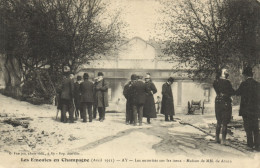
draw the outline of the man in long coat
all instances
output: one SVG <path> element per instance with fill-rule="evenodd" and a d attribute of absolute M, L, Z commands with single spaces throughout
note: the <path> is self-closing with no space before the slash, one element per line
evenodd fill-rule
<path fill-rule="evenodd" d="M 125 97 L 127 101 L 126 102 L 126 124 L 129 125 L 127 124 L 132 124 L 133 122 L 133 101 L 132 103 L 134 96 L 133 98 L 133 94 L 132 87 L 133 85 L 136 80 L 137 76 L 134 74 L 132 74 L 131 77 L 131 81 L 127 83 L 124 87 L 123 94 Z"/>
<path fill-rule="evenodd" d="M 146 98 L 143 111 L 143 117 L 146 117 L 147 119 L 147 123 L 151 125 L 150 118 L 156 118 L 157 116 L 156 112 L 155 103 L 154 99 L 153 94 L 157 93 L 157 90 L 154 84 L 151 80 L 150 74 L 148 72 L 147 75 L 145 78 L 145 83 L 147 87 L 147 91 Z"/>
<path fill-rule="evenodd" d="M 108 83 L 104 80 L 103 76 L 104 76 L 102 72 L 98 72 L 98 80 L 95 87 L 96 104 L 98 109 L 99 115 L 99 119 L 102 123 L 105 118 L 105 108 L 109 106 L 108 101 Z"/>
<path fill-rule="evenodd" d="M 62 82 L 61 95 L 61 104 L 62 108 L 61 113 L 61 122 L 67 122 L 66 113 L 68 110 L 69 112 L 69 122 L 72 123 L 74 122 L 73 118 L 74 106 L 73 102 L 74 92 L 74 84 L 73 79 L 70 79 L 69 76 L 70 75 L 67 71 L 65 74 L 65 77 Z"/>
<path fill-rule="evenodd" d="M 94 84 L 92 82 L 88 81 L 89 76 L 88 73 L 84 73 L 83 77 L 84 79 L 84 83 L 83 81 L 80 85 L 81 100 L 81 104 L 82 114 L 83 122 L 87 122 L 87 119 L 86 110 L 87 108 L 89 118 L 89 122 L 92 122 L 92 108 L 94 100 Z"/>
<path fill-rule="evenodd" d="M 133 93 L 133 109 L 134 125 L 138 124 L 137 123 L 137 116 L 138 114 L 138 118 L 139 126 L 143 125 L 142 124 L 143 112 L 143 108 L 145 101 L 146 97 L 146 93 L 148 93 L 148 91 L 147 87 L 143 81 L 141 76 L 139 76 L 138 79 L 138 81 L 134 82 L 133 87 L 132 85 Z"/>
<path fill-rule="evenodd" d="M 173 115 L 175 115 L 173 99 L 173 96 L 171 86 L 174 80 L 171 76 L 167 81 L 167 82 L 163 84 L 162 89 L 162 101 L 161 114 L 164 114 L 165 116 L 165 121 L 169 121 L 169 118 L 168 118 L 170 115 L 170 120 L 173 121 Z"/>
<path fill-rule="evenodd" d="M 246 79 L 246 80 L 241 83 L 239 87 L 235 92 L 236 95 L 240 95 L 241 97 L 241 101 L 240 105 L 239 116 L 242 116 L 244 123 L 244 128 L 246 132 L 247 140 L 247 146 L 251 148 L 254 148 L 259 151 L 259 123 L 258 118 L 260 117 L 259 114 L 259 107 L 260 103 L 259 96 L 260 92 L 259 83 L 253 79 L 253 75 L 252 68 L 248 67 L 244 69 L 243 74 Z"/>
<path fill-rule="evenodd" d="M 80 95 L 81 97 L 80 92 L 80 90 L 79 90 L 81 79 L 82 79 L 81 76 L 77 76 L 77 80 L 74 85 L 75 89 L 74 92 L 74 96 L 75 110 L 75 114 L 76 120 L 79 116 L 79 113 L 81 118 L 82 118 L 82 113 L 80 107 Z"/>

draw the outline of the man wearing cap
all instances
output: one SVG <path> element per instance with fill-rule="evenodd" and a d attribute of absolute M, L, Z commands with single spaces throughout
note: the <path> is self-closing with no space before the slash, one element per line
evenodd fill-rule
<path fill-rule="evenodd" d="M 241 96 L 240 108 L 239 112 L 239 116 L 242 116 L 244 123 L 244 128 L 246 132 L 247 140 L 247 146 L 254 149 L 259 151 L 259 124 L 258 120 L 259 116 L 259 102 L 260 104 L 259 96 L 260 90 L 259 83 L 253 79 L 253 75 L 252 68 L 250 67 L 246 67 L 243 71 L 243 76 L 245 77 L 245 81 L 242 82 L 239 87 L 235 92 L 236 96 Z"/>
<path fill-rule="evenodd" d="M 69 111 L 69 122 L 72 123 L 74 122 L 73 118 L 74 106 L 73 102 L 74 92 L 74 83 L 72 79 L 70 79 L 70 73 L 68 72 L 66 72 L 64 73 L 65 77 L 62 82 L 61 93 L 61 108 L 62 106 L 61 115 L 61 122 L 67 122 L 66 112 Z"/>
<path fill-rule="evenodd" d="M 124 87 L 123 94 L 127 101 L 126 104 L 126 124 L 129 125 L 127 124 L 132 124 L 133 122 L 133 111 L 132 106 L 133 108 L 133 101 L 132 103 L 134 96 L 133 98 L 133 94 L 132 87 L 137 78 L 138 77 L 134 74 L 132 74 L 131 77 L 131 81 L 128 82 Z"/>
<path fill-rule="evenodd" d="M 108 83 L 104 80 L 103 76 L 104 76 L 102 72 L 98 72 L 98 79 L 95 86 L 95 96 L 96 102 L 95 102 L 98 109 L 99 115 L 99 121 L 103 122 L 103 121 L 105 118 L 105 108 L 108 107 Z"/>
<path fill-rule="evenodd" d="M 94 84 L 88 80 L 89 76 L 88 73 L 84 73 L 83 77 L 85 81 L 80 84 L 81 102 L 81 106 L 83 122 L 87 122 L 86 108 L 88 110 L 89 122 L 92 122 L 92 107 L 94 100 Z"/>
<path fill-rule="evenodd" d="M 173 99 L 173 96 L 171 86 L 174 80 L 171 76 L 167 81 L 167 82 L 163 84 L 162 89 L 162 99 L 161 114 L 164 114 L 165 116 L 165 121 L 169 121 L 169 118 L 168 118 L 170 115 L 170 120 L 173 121 L 173 115 L 175 115 Z"/>
<path fill-rule="evenodd" d="M 79 112 L 80 114 L 81 119 L 82 117 L 82 113 L 80 107 L 80 91 L 79 89 L 82 78 L 81 76 L 77 76 L 77 80 L 74 85 L 75 88 L 74 95 L 75 111 L 75 114 L 76 120 L 79 116 Z"/>

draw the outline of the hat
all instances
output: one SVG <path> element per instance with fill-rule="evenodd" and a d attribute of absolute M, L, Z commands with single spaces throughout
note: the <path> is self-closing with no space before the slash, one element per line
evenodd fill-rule
<path fill-rule="evenodd" d="M 136 74 L 132 74 L 131 76 L 131 80 L 136 80 L 137 79 L 137 75 Z"/>
<path fill-rule="evenodd" d="M 174 78 L 170 77 L 169 79 L 168 77 L 168 82 L 174 83 L 172 82 L 174 82 Z"/>
<path fill-rule="evenodd" d="M 83 76 L 84 79 L 88 79 L 89 77 L 88 73 L 84 73 Z"/>
<path fill-rule="evenodd" d="M 146 79 L 150 79 L 151 78 L 149 73 L 148 72 L 145 78 Z"/>
<path fill-rule="evenodd" d="M 79 81 L 83 78 L 82 77 L 78 75 L 77 77 L 77 81 Z"/>
<path fill-rule="evenodd" d="M 251 76 L 249 77 L 253 76 L 252 68 L 251 67 L 247 67 L 244 69 L 242 74 L 247 76 Z"/>
<path fill-rule="evenodd" d="M 98 72 L 98 76 L 104 76 L 104 74 L 102 72 Z"/>

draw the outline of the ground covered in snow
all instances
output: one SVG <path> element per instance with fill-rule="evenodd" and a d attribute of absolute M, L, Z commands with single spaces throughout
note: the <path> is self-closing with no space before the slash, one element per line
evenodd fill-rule
<path fill-rule="evenodd" d="M 260 154 L 254 151 L 247 149 L 245 143 L 245 133 L 243 129 L 241 119 L 237 114 L 237 107 L 234 107 L 233 112 L 234 119 L 230 125 L 228 137 L 228 145 L 224 146 L 214 142 L 214 127 L 216 123 L 214 113 L 208 109 L 203 116 L 199 112 L 194 115 L 187 115 L 177 109 L 177 113 L 174 122 L 165 122 L 163 115 L 159 114 L 157 118 L 152 120 L 152 124 L 148 125 L 145 120 L 142 126 L 125 125 L 125 118 L 124 109 L 112 103 L 108 109 L 109 113 L 106 114 L 106 119 L 103 123 L 95 120 L 91 123 L 84 123 L 80 120 L 76 120 L 73 124 L 59 122 L 56 118 L 56 107 L 51 105 L 44 105 L 38 106 L 16 100 L 0 95 L 0 167 L 22 167 L 111 167 L 226 167 L 246 167 L 249 163 L 251 168 L 260 167 Z"/>

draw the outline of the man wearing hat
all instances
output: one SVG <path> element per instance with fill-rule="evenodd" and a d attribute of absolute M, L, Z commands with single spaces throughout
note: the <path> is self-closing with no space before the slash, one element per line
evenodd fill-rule
<path fill-rule="evenodd" d="M 94 84 L 88 80 L 89 76 L 88 73 L 84 73 L 83 77 L 85 81 L 80 84 L 81 102 L 81 106 L 83 122 L 87 122 L 86 108 L 88 110 L 89 120 L 89 122 L 92 122 L 92 107 L 94 100 Z"/>
<path fill-rule="evenodd" d="M 82 78 L 81 76 L 77 76 L 77 80 L 74 85 L 75 88 L 74 95 L 75 111 L 75 114 L 76 120 L 79 116 L 79 112 L 80 114 L 81 119 L 82 117 L 82 113 L 80 107 L 80 91 L 79 89 Z"/>
<path fill-rule="evenodd" d="M 173 99 L 173 96 L 171 86 L 174 80 L 171 76 L 170 78 L 168 78 L 167 82 L 163 84 L 162 89 L 162 99 L 161 114 L 164 114 L 165 116 L 165 121 L 169 121 L 169 117 L 170 115 L 170 120 L 173 121 L 173 115 L 175 115 Z"/>
<path fill-rule="evenodd" d="M 99 115 L 99 121 L 103 122 L 103 121 L 105 118 L 105 108 L 108 107 L 108 83 L 104 80 L 103 76 L 104 76 L 102 72 L 98 72 L 98 78 L 95 87 L 95 96 L 96 102 L 95 102 L 98 109 Z"/>
<path fill-rule="evenodd" d="M 239 112 L 239 116 L 242 116 L 244 123 L 244 128 L 246 132 L 247 140 L 247 146 L 251 148 L 259 151 L 259 124 L 258 120 L 259 116 L 259 102 L 260 104 L 259 96 L 260 90 L 259 83 L 253 79 L 253 75 L 252 68 L 250 67 L 246 67 L 243 71 L 243 76 L 245 77 L 245 81 L 242 82 L 239 87 L 235 92 L 236 96 L 241 96 L 240 108 Z"/>
<path fill-rule="evenodd" d="M 61 93 L 61 122 L 67 122 L 66 112 L 69 111 L 69 122 L 72 123 L 74 122 L 73 116 L 74 108 L 73 100 L 74 96 L 74 83 L 72 79 L 70 79 L 70 73 L 68 72 L 64 72 L 64 75 L 65 77 L 62 82 Z"/>
<path fill-rule="evenodd" d="M 126 124 L 129 125 L 127 124 L 132 124 L 133 122 L 133 111 L 132 106 L 133 108 L 133 101 L 132 103 L 134 96 L 133 98 L 133 94 L 132 87 L 137 78 L 136 74 L 132 74 L 131 77 L 131 81 L 128 82 L 124 87 L 123 94 L 127 101 L 126 102 Z"/>
<path fill-rule="evenodd" d="M 146 98 L 143 111 L 143 117 L 146 117 L 147 119 L 147 123 L 151 125 L 150 118 L 157 118 L 156 110 L 155 105 L 155 103 L 153 95 L 158 92 L 157 91 L 157 90 L 154 84 L 151 79 L 150 73 L 147 73 L 146 77 L 145 78 L 145 83 L 148 90 L 147 95 L 146 93 Z"/>

